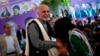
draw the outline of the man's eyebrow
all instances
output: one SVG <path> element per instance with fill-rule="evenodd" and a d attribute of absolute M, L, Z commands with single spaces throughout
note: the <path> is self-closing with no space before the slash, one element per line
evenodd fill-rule
<path fill-rule="evenodd" d="M 48 10 L 46 11 L 41 11 L 44 12 L 51 12 Z"/>

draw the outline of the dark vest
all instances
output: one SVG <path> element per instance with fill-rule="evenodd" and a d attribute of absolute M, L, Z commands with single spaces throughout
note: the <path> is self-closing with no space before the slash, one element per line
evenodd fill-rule
<path fill-rule="evenodd" d="M 29 56 L 49 56 L 47 50 L 40 50 L 33 46 L 30 39 L 29 35 L 28 33 L 29 43 Z M 35 21 L 31 21 L 33 22 L 30 22 L 29 26 L 31 23 L 36 23 L 37 26 L 39 30 L 39 39 L 43 40 L 44 42 L 44 39 L 41 31 L 38 25 Z M 49 23 L 47 23 L 47 26 L 48 32 L 47 32 L 49 36 L 53 36 L 52 35 L 53 32 L 51 27 Z M 27 29 L 28 31 L 28 28 Z"/>

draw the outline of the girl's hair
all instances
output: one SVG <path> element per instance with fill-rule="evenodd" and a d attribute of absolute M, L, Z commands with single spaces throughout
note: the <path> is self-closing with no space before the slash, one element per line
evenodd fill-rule
<path fill-rule="evenodd" d="M 68 49 L 72 49 L 70 48 L 69 37 L 69 33 L 68 35 L 69 30 L 73 30 L 71 29 L 75 28 L 75 25 L 71 23 L 71 19 L 66 17 L 62 17 L 64 18 L 58 19 L 55 23 L 54 27 L 55 33 L 55 38 L 57 38 L 61 39 L 61 42 L 64 43 L 65 43 L 69 46 Z"/>

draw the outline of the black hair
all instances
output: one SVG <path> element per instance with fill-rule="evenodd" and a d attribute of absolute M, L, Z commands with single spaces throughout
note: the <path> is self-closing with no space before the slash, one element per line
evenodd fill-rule
<path fill-rule="evenodd" d="M 13 10 L 16 9 L 20 10 L 20 9 L 19 5 L 15 5 L 13 8 Z"/>
<path fill-rule="evenodd" d="M 68 47 L 68 50 L 71 51 L 72 50 L 71 46 L 69 42 L 69 33 L 68 35 L 69 30 L 73 30 L 71 29 L 75 28 L 75 25 L 71 23 L 71 19 L 66 17 L 62 17 L 64 18 L 59 19 L 56 21 L 54 26 L 55 34 L 56 35 L 55 38 L 59 38 L 60 39 L 62 43 L 66 43 Z"/>
<path fill-rule="evenodd" d="M 84 24 L 83 29 L 86 28 L 87 28 L 91 29 L 91 26 L 89 25 L 85 25 Z"/>
<path fill-rule="evenodd" d="M 96 19 L 97 21 L 98 17 L 97 15 L 93 17 L 95 18 L 93 19 Z"/>

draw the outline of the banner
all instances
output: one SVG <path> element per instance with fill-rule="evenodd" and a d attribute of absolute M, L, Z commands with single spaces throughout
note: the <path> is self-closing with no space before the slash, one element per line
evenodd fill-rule
<path fill-rule="evenodd" d="M 41 3 L 39 1 L 41 0 L 0 0 L 0 19 L 8 18 L 11 17 L 20 15 L 25 14 L 32 10 L 36 10 L 38 5 Z M 38 3 L 38 4 L 37 5 L 37 3 Z"/>
<path fill-rule="evenodd" d="M 0 6 L 4 6 L 17 3 L 28 1 L 31 1 L 29 0 L 0 0 Z"/>

